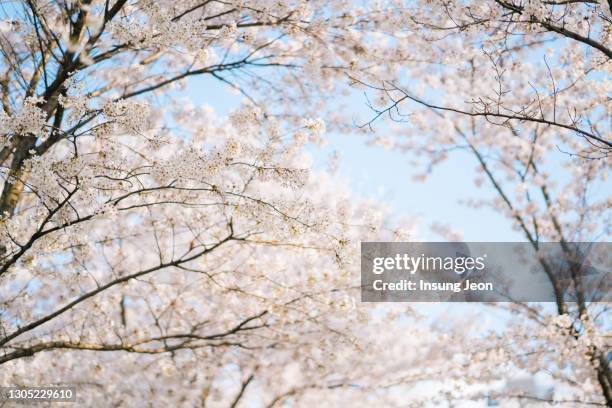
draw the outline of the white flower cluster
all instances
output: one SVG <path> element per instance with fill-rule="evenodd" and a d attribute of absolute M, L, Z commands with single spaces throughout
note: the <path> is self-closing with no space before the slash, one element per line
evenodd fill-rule
<path fill-rule="evenodd" d="M 141 133 L 147 128 L 150 111 L 148 103 L 134 100 L 120 100 L 106 103 L 103 108 L 104 115 L 108 118 L 110 122 L 118 128 L 124 131 L 134 133 Z"/>
<path fill-rule="evenodd" d="M 0 131 L 4 134 L 22 135 L 31 134 L 38 136 L 41 136 L 46 123 L 46 113 L 40 108 L 37 106 L 44 101 L 39 98 L 27 98 L 24 102 L 20 110 L 9 116 L 4 111 L 0 110 Z"/>
<path fill-rule="evenodd" d="M 262 113 L 260 109 L 256 107 L 249 108 L 245 108 L 237 110 L 231 113 L 229 118 L 232 125 L 240 132 L 246 131 L 251 129 L 255 126 L 259 125 Z"/>
<path fill-rule="evenodd" d="M 320 118 L 306 118 L 303 122 L 304 126 L 315 134 L 319 136 L 323 135 L 325 133 L 326 129 L 325 122 Z"/>
<path fill-rule="evenodd" d="M 70 123 L 74 123 L 81 119 L 90 109 L 90 99 L 86 94 L 84 87 L 84 82 L 80 81 L 74 76 L 67 81 L 66 87 L 68 91 L 66 95 L 60 95 L 58 98 L 59 103 L 65 108 L 68 113 L 67 119 Z"/>
<path fill-rule="evenodd" d="M 151 47 L 162 50 L 168 49 L 176 44 L 181 43 L 191 50 L 199 50 L 211 36 L 206 30 L 206 23 L 200 19 L 185 18 L 180 21 L 174 21 L 172 11 L 153 2 L 144 2 L 144 6 L 140 11 L 145 14 L 139 19 L 124 19 L 110 22 L 110 30 L 117 40 L 134 45 Z"/>

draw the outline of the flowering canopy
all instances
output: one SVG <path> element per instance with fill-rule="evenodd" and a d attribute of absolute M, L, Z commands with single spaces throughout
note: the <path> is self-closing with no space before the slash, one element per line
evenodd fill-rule
<path fill-rule="evenodd" d="M 77 383 L 83 405 L 134 406 L 150 400 L 156 404 L 234 406 L 248 399 L 252 404 L 273 407 L 284 403 L 364 406 L 406 404 L 405 391 L 420 380 L 438 381 L 439 393 L 426 399 L 437 403 L 448 398 L 483 398 L 482 388 L 501 372 L 549 370 L 567 388 L 556 399 L 610 404 L 610 375 L 601 328 L 581 304 L 576 312 L 561 304 L 556 317 L 520 304 L 535 321 L 510 326 L 505 334 L 475 339 L 451 327 L 438 336 L 425 326 L 408 326 L 414 317 L 410 308 L 390 307 L 375 311 L 356 303 L 358 240 L 404 239 L 407 232 L 390 228 L 379 205 L 350 203 L 350 196 L 325 176 L 309 177 L 303 145 L 324 138 L 326 130 L 350 130 L 329 97 L 349 92 L 350 83 L 374 92 L 376 116 L 399 114 L 402 103 L 412 103 L 410 135 L 392 141 L 439 161 L 456 145 L 471 150 L 502 198 L 494 204 L 508 212 L 530 240 L 583 238 L 610 205 L 609 198 L 582 206 L 593 180 L 604 178 L 609 167 L 610 135 L 609 123 L 610 15 L 604 5 L 591 1 L 577 2 L 427 1 L 360 4 L 344 1 L 63 1 L 32 0 L 3 4 L 0 26 L 1 66 L 0 154 L 3 188 L 0 198 L 0 363 L 2 384 Z M 230 86 L 243 96 L 244 106 L 225 117 L 180 98 L 190 78 L 206 75 Z M 556 144 L 577 156 L 570 184 L 554 194 L 544 164 Z M 512 196 L 505 193 L 496 172 L 518 187 Z M 562 45 L 548 46 L 554 36 L 562 38 Z M 540 191 L 541 202 L 533 203 L 533 189 Z M 549 55 L 543 64 L 536 54 L 545 50 Z M 528 357 L 516 350 L 535 349 Z M 424 402 L 416 395 L 411 402 L 418 406 Z"/>

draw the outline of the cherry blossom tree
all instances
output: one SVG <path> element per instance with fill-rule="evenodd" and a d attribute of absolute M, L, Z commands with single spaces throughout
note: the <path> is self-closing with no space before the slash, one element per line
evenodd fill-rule
<path fill-rule="evenodd" d="M 609 136 L 605 73 L 609 71 L 609 11 L 596 2 L 532 5 L 482 2 L 357 3 L 345 1 L 138 1 L 114 0 L 31 1 L 2 3 L 0 28 L 1 150 L 3 190 L 0 199 L 0 382 L 4 385 L 75 384 L 82 406 L 313 406 L 395 406 L 440 404 L 450 399 L 483 399 L 491 382 L 519 369 L 548 370 L 569 390 L 553 400 L 610 405 L 606 339 L 591 304 L 559 304 L 557 317 L 530 305 L 516 305 L 536 323 L 511 325 L 506 332 L 510 345 L 499 335 L 474 339 L 464 323 L 435 332 L 407 305 L 391 305 L 376 309 L 358 303 L 359 240 L 405 240 L 410 232 L 392 227 L 381 205 L 356 202 L 325 174 L 309 174 L 303 144 L 322 141 L 327 129 L 353 131 L 330 96 L 348 94 L 350 83 L 374 92 L 377 112 L 393 115 L 412 100 L 409 137 L 396 139 L 399 146 L 438 160 L 458 146 L 472 152 L 502 199 L 498 203 L 536 244 L 544 239 L 583 240 L 608 228 L 600 224 L 610 201 L 586 202 L 592 185 L 606 174 L 609 164 Z M 191 102 L 183 91 L 199 75 L 225 83 L 243 97 L 244 105 L 225 116 Z M 568 188 L 552 187 L 545 159 L 557 146 L 572 155 Z M 424 382 L 437 392 L 408 396 Z M 426 87 L 435 87 L 440 103 L 427 101 Z M 549 39 L 561 38 L 561 45 L 549 46 Z M 511 194 L 505 191 L 512 182 L 519 187 Z M 546 61 L 537 57 L 550 46 Z M 506 399 L 527 398 L 506 393 Z"/>
<path fill-rule="evenodd" d="M 326 125 L 340 127 L 333 121 L 324 122 L 317 115 L 348 70 L 368 70 L 371 61 L 358 59 L 366 50 L 355 28 L 370 13 L 384 13 L 384 8 L 350 10 L 349 3 L 184 1 L 30 1 L 3 3 L 0 29 L 2 108 L 0 115 L 2 178 L 0 242 L 0 382 L 5 385 L 75 384 L 80 406 L 237 406 L 244 403 L 273 407 L 288 403 L 304 405 L 350 401 L 366 407 L 389 398 L 382 390 L 417 381 L 412 370 L 439 356 L 426 354 L 436 336 L 424 328 L 401 340 L 383 328 L 393 319 L 412 317 L 411 309 L 401 306 L 376 314 L 357 304 L 359 284 L 355 281 L 360 239 L 405 239 L 407 231 L 388 229 L 382 207 L 351 202 L 349 194 L 323 174 L 310 177 L 302 145 L 323 138 Z M 242 94 L 244 105 L 225 117 L 206 106 L 194 106 L 182 91 L 197 76 L 210 76 Z M 399 352 L 404 356 L 394 371 L 380 361 L 393 361 Z"/>
<path fill-rule="evenodd" d="M 375 142 L 414 154 L 427 169 L 416 178 L 425 179 L 432 168 L 453 154 L 464 152 L 473 157 L 477 169 L 476 186 L 487 185 L 496 193 L 488 200 L 467 202 L 476 208 L 489 206 L 505 215 L 535 249 L 544 241 L 559 241 L 566 255 L 572 256 L 571 242 L 609 240 L 611 197 L 603 188 L 608 181 L 612 135 L 610 109 L 610 87 L 612 18 L 610 4 L 602 1 L 442 1 L 417 1 L 406 14 L 404 32 L 399 35 L 391 29 L 386 34 L 393 36 L 396 46 L 410 51 L 412 60 L 381 73 L 357 73 L 351 76 L 354 86 L 365 91 L 374 114 L 363 126 L 369 129 L 386 120 L 395 135 L 376 136 Z M 573 278 L 577 296 L 571 303 L 563 294 L 561 278 L 554 266 L 542 259 L 542 267 L 548 274 L 556 296 L 555 312 L 541 305 L 512 304 L 508 307 L 520 320 L 501 334 L 491 335 L 486 348 L 502 350 L 503 357 L 495 356 L 491 360 L 484 354 L 478 378 L 494 378 L 500 371 L 482 368 L 507 359 L 515 366 L 533 373 L 546 370 L 561 381 L 578 386 L 571 404 L 612 404 L 612 375 L 609 358 L 610 342 L 606 333 L 608 306 L 588 297 L 577 278 Z"/>

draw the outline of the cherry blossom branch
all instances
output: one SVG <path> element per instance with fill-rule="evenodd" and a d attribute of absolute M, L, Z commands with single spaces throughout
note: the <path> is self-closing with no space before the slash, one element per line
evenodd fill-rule
<path fill-rule="evenodd" d="M 140 277 L 171 267 L 178 266 L 196 259 L 215 250 L 228 242 L 243 239 L 234 235 L 233 228 L 230 222 L 230 234 L 215 244 L 191 255 L 186 254 L 178 259 L 160 264 L 154 267 L 149 268 L 114 279 L 99 287 L 80 296 L 71 302 L 51 313 L 33 322 L 19 328 L 9 335 L 0 340 L 0 347 L 6 344 L 10 341 L 24 333 L 30 331 L 64 313 L 70 310 L 75 306 L 115 286 L 131 280 Z"/>
<path fill-rule="evenodd" d="M 374 118 L 361 127 L 372 123 L 385 114 L 390 114 L 394 110 L 398 110 L 401 103 L 410 100 L 431 109 L 456 113 L 467 116 L 476 117 L 483 117 L 488 120 L 491 118 L 500 118 L 508 121 L 529 122 L 533 122 L 558 127 L 575 132 L 584 137 L 600 143 L 604 145 L 606 149 L 612 149 L 612 141 L 606 140 L 592 133 L 572 125 L 557 122 L 534 116 L 521 115 L 517 114 L 508 114 L 486 110 L 481 112 L 475 111 L 467 111 L 452 107 L 436 105 L 412 95 L 402 88 L 385 81 L 379 86 L 368 84 L 354 77 L 349 75 L 349 78 L 354 82 L 375 90 L 382 91 L 388 94 L 394 91 L 400 92 L 403 96 L 399 98 L 390 100 L 392 103 L 387 107 L 381 110 L 376 110 Z M 490 121 L 490 123 L 501 126 L 505 126 L 507 122 L 498 123 Z"/>
<path fill-rule="evenodd" d="M 251 325 L 249 323 L 263 318 L 269 311 L 264 311 L 249 317 L 243 320 L 232 328 L 222 332 L 208 335 L 200 335 L 192 332 L 166 335 L 154 337 L 130 343 L 123 342 L 118 344 L 65 341 L 53 341 L 37 343 L 25 346 L 4 346 L 16 350 L 0 356 L 0 364 L 23 357 L 30 357 L 40 352 L 58 349 L 68 349 L 90 351 L 121 351 L 144 354 L 158 354 L 169 353 L 179 350 L 206 348 L 235 347 L 252 350 L 264 348 L 272 346 L 252 346 L 246 345 L 239 341 L 231 340 L 232 336 L 250 331 L 267 327 L 266 323 Z M 163 343 L 162 347 L 145 347 L 148 343 Z M 168 340 L 181 340 L 175 344 L 169 345 Z"/>

